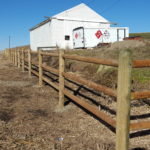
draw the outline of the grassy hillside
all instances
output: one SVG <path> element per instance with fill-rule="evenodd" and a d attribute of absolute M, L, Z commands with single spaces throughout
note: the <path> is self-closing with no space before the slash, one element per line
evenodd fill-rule
<path fill-rule="evenodd" d="M 65 53 L 71 55 L 93 57 L 100 58 L 105 59 L 103 58 L 118 60 L 118 56 L 120 51 L 124 49 L 129 49 L 132 51 L 133 55 L 133 59 L 150 59 L 150 40 L 146 39 L 144 40 L 139 40 L 141 41 L 135 40 L 128 40 L 120 42 L 116 42 L 104 47 L 97 48 L 91 49 L 82 49 L 70 50 L 66 50 Z M 65 67 L 66 65 L 66 71 L 74 73 L 78 74 L 77 75 L 93 81 L 115 89 L 117 84 L 117 69 L 113 67 L 106 66 L 93 64 L 82 62 L 67 59 L 66 62 Z M 136 90 L 150 90 L 150 72 L 149 68 L 136 68 L 138 69 L 133 69 L 133 73 L 132 77 L 133 81 L 133 89 Z M 58 68 L 58 59 L 49 57 L 51 58 L 45 58 L 44 62 L 49 65 L 55 68 Z"/>
<path fill-rule="evenodd" d="M 143 33 L 130 33 L 129 37 L 130 35 L 130 37 L 135 36 L 140 36 L 145 39 L 150 39 L 150 32 L 147 32 Z"/>

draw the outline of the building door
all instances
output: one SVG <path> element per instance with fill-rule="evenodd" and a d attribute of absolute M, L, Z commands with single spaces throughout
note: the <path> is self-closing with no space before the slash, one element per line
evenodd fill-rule
<path fill-rule="evenodd" d="M 81 26 L 81 28 L 77 28 L 73 30 L 73 47 L 76 48 L 84 48 L 85 47 L 84 34 L 84 30 Z"/>
<path fill-rule="evenodd" d="M 118 41 L 123 41 L 123 40 L 125 37 L 125 29 L 117 29 L 117 37 Z"/>

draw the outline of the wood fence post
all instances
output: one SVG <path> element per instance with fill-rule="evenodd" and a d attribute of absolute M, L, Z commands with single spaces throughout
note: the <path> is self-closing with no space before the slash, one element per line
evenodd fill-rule
<path fill-rule="evenodd" d="M 7 49 L 5 49 L 3 55 L 4 53 L 5 58 L 7 55 Z"/>
<path fill-rule="evenodd" d="M 11 50 L 9 48 L 9 58 L 11 62 Z"/>
<path fill-rule="evenodd" d="M 13 64 L 13 53 L 14 53 L 12 49 L 11 51 L 11 61 Z"/>
<path fill-rule="evenodd" d="M 13 50 L 15 51 L 14 59 L 14 63 L 16 67 L 17 66 L 17 62 L 18 64 L 17 59 L 17 49 Z"/>
<path fill-rule="evenodd" d="M 7 57 L 9 60 L 9 49 L 7 49 Z"/>
<path fill-rule="evenodd" d="M 7 57 L 9 60 L 9 50 L 7 48 Z"/>
<path fill-rule="evenodd" d="M 11 52 L 9 48 L 9 59 L 11 62 Z"/>
<path fill-rule="evenodd" d="M 9 61 L 11 61 L 11 53 L 10 49 L 8 49 L 9 55 Z"/>
<path fill-rule="evenodd" d="M 12 49 L 12 63 L 14 63 L 14 51 Z"/>
<path fill-rule="evenodd" d="M 18 49 L 16 49 L 15 54 L 15 66 L 19 67 L 18 66 Z"/>
<path fill-rule="evenodd" d="M 18 49 L 16 49 L 16 66 L 18 66 Z"/>
<path fill-rule="evenodd" d="M 15 55 L 15 50 L 12 50 L 12 62 L 14 65 Z"/>
<path fill-rule="evenodd" d="M 9 48 L 10 56 L 10 60 L 12 63 L 12 57 L 11 50 Z"/>
<path fill-rule="evenodd" d="M 22 58 L 22 69 L 23 73 L 25 70 L 24 65 L 25 67 L 24 57 L 25 59 L 24 54 L 24 50 L 22 48 L 22 56 L 21 54 Z"/>
<path fill-rule="evenodd" d="M 65 68 L 65 61 L 63 57 L 64 52 L 65 51 L 61 50 L 59 52 L 59 102 L 58 107 L 59 109 L 63 109 L 64 107 L 64 92 L 63 94 L 64 86 L 64 78 L 62 74 L 64 72 Z"/>
<path fill-rule="evenodd" d="M 41 54 L 41 50 L 38 50 L 38 54 L 39 66 L 39 86 L 41 87 L 43 84 L 43 79 L 42 81 L 43 77 L 42 79 L 43 75 L 43 70 L 42 65 L 43 59 Z"/>
<path fill-rule="evenodd" d="M 20 50 L 16 51 L 18 52 L 18 68 L 20 68 Z"/>
<path fill-rule="evenodd" d="M 31 77 L 31 50 L 29 48 L 28 53 L 28 69 L 29 77 Z"/>
<path fill-rule="evenodd" d="M 15 50 L 13 50 L 13 63 L 15 66 Z"/>
<path fill-rule="evenodd" d="M 129 144 L 129 134 L 130 116 L 130 110 L 131 92 L 131 81 L 132 63 L 132 54 L 130 50 L 123 50 L 125 51 L 121 51 L 119 57 L 118 78 L 117 98 L 117 113 L 116 132 L 116 150 L 128 150 Z"/>
<path fill-rule="evenodd" d="M 11 50 L 11 54 L 12 62 L 13 64 L 13 57 L 14 59 L 13 54 L 13 50 Z"/>

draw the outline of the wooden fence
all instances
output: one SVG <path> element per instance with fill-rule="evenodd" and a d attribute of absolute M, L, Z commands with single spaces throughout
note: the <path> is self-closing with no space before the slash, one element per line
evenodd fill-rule
<path fill-rule="evenodd" d="M 92 113 L 102 120 L 116 129 L 116 150 L 127 150 L 129 145 L 129 131 L 136 131 L 146 129 L 150 129 L 150 121 L 146 121 L 130 122 L 130 104 L 131 100 L 141 100 L 145 98 L 150 98 L 150 91 L 131 92 L 131 76 L 132 68 L 137 68 L 150 67 L 150 60 L 132 60 L 132 53 L 128 50 L 121 51 L 119 56 L 119 60 L 118 62 L 114 60 L 108 59 L 102 59 L 90 57 L 86 57 L 73 55 L 69 55 L 65 54 L 63 50 L 60 50 L 59 53 L 46 52 L 42 51 L 35 52 L 30 50 L 14 50 L 6 50 L 5 55 L 10 59 L 13 64 L 19 68 L 22 68 L 22 72 L 27 69 L 30 77 L 33 74 L 39 77 L 39 86 L 43 86 L 43 81 L 46 82 L 59 91 L 59 101 L 58 106 L 61 110 L 64 106 L 64 96 L 68 97 L 78 104 Z M 76 74 L 65 72 L 65 60 L 67 59 L 79 61 L 90 63 L 103 65 L 117 67 L 118 69 L 118 82 L 117 91 L 107 87 L 103 85 L 97 84 L 93 82 L 78 76 Z M 107 114 L 103 112 L 96 107 L 86 102 L 80 98 L 71 93 L 65 86 L 65 79 L 73 81 L 103 93 L 117 98 L 117 116 L 115 120 Z M 43 56 L 58 57 L 59 61 L 59 69 L 56 69 L 44 64 L 43 63 Z M 50 79 L 43 74 L 43 71 L 47 71 L 59 76 L 59 82 L 57 83 L 52 82 Z M 37 55 L 38 61 L 32 60 L 32 54 Z M 38 71 L 32 68 L 32 66 L 38 67 Z"/>

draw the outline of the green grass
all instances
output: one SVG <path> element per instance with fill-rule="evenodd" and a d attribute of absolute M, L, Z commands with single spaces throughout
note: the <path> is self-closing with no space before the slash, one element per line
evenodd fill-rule
<path fill-rule="evenodd" d="M 150 70 L 149 69 L 145 69 L 144 67 L 144 69 L 142 68 L 138 69 L 134 69 L 132 73 L 133 80 L 138 82 L 139 83 L 145 83 L 150 80 Z"/>
<path fill-rule="evenodd" d="M 144 33 L 130 33 L 129 35 L 130 37 L 135 36 L 140 36 L 145 39 L 150 39 L 150 32 L 146 32 Z"/>

